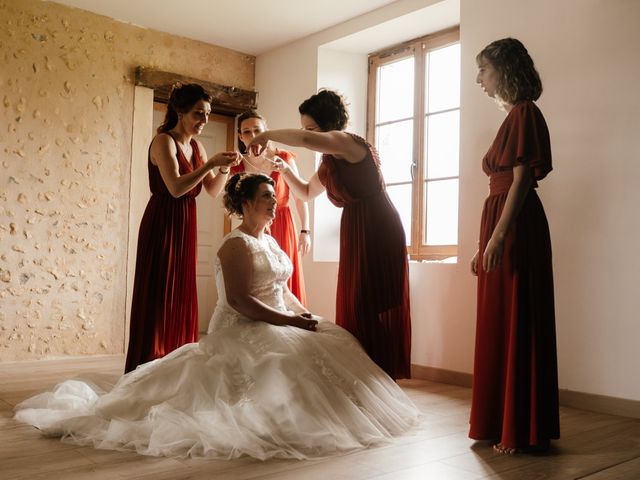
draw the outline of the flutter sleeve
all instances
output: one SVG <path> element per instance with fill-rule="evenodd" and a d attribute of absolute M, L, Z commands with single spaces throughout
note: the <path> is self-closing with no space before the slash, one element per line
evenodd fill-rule
<path fill-rule="evenodd" d="M 524 101 L 515 105 L 509 114 L 508 122 L 504 131 L 503 144 L 500 149 L 501 153 L 498 157 L 498 168 L 511 168 L 517 165 L 524 164 L 530 167 L 535 180 L 543 179 L 552 169 L 552 161 L 549 132 L 547 125 L 539 108 L 532 101 Z"/>

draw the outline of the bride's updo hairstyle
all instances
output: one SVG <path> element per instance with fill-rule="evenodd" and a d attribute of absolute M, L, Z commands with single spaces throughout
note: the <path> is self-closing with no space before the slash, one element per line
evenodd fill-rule
<path fill-rule="evenodd" d="M 243 203 L 254 199 L 260 185 L 265 182 L 275 188 L 275 183 L 272 178 L 263 174 L 251 173 L 240 173 L 232 176 L 227 182 L 225 186 L 225 192 L 223 200 L 224 207 L 230 215 L 236 215 L 242 218 L 242 207 Z"/>

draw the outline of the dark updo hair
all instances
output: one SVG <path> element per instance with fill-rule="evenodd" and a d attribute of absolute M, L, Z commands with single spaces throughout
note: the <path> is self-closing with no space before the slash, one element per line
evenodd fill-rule
<path fill-rule="evenodd" d="M 248 110 L 240 114 L 237 118 L 237 124 L 238 134 L 241 134 L 241 128 L 242 122 L 246 120 L 255 118 L 261 120 L 266 130 L 266 122 L 265 118 L 256 111 L 252 109 L 253 110 Z M 247 150 L 246 147 L 242 141 L 238 140 L 238 148 L 241 154 L 245 154 Z"/>
<path fill-rule="evenodd" d="M 500 100 L 512 104 L 518 101 L 525 100 L 535 101 L 539 98 L 543 90 L 541 80 L 532 60 L 523 44 L 519 40 L 512 38 L 504 38 L 491 43 L 482 50 L 475 59 L 479 63 L 484 59 L 492 65 L 498 75 L 498 83 L 496 89 L 496 93 Z"/>
<path fill-rule="evenodd" d="M 211 103 L 211 97 L 202 86 L 195 84 L 184 84 L 176 83 L 172 88 L 167 107 L 167 109 L 163 123 L 157 129 L 157 133 L 161 133 L 168 132 L 176 126 L 179 118 L 177 113 L 188 113 L 200 99 Z"/>
<path fill-rule="evenodd" d="M 332 90 L 322 89 L 316 94 L 312 96 L 300 104 L 299 109 L 299 114 L 311 117 L 322 131 L 344 130 L 346 128 L 349 118 L 345 100 L 342 96 Z"/>
<path fill-rule="evenodd" d="M 255 173 L 240 173 L 232 176 L 227 182 L 225 186 L 225 193 L 223 199 L 223 203 L 225 208 L 230 215 L 234 214 L 242 218 L 242 206 L 244 202 L 254 199 L 260 185 L 265 182 L 275 188 L 275 183 L 273 179 L 267 175 Z"/>

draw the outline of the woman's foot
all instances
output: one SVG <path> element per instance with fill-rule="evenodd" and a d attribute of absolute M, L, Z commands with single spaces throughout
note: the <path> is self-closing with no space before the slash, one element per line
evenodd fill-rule
<path fill-rule="evenodd" d="M 511 448 L 503 446 L 502 443 L 497 443 L 493 445 L 493 450 L 497 453 L 504 455 L 513 455 L 520 452 L 515 448 Z"/>
<path fill-rule="evenodd" d="M 534 445 L 529 445 L 525 447 L 506 447 L 499 442 L 493 445 L 494 452 L 501 454 L 512 455 L 521 453 L 530 454 L 545 452 L 549 450 L 550 444 L 550 440 L 546 440 Z"/>

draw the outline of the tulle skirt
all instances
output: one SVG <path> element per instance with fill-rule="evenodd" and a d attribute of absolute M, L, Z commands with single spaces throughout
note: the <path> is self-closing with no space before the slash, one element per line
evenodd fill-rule
<path fill-rule="evenodd" d="M 105 393 L 85 381 L 69 380 L 58 385 L 53 391 L 30 398 L 16 407 L 16 419 L 36 426 L 48 435 L 61 436 L 64 441 L 105 449 L 134 450 L 141 454 L 154 456 L 231 458 L 246 455 L 259 459 L 275 457 L 304 459 L 329 455 L 379 444 L 405 432 L 418 422 L 418 411 L 401 389 L 378 367 L 373 363 L 350 334 L 330 322 L 322 321 L 315 333 L 288 326 L 280 327 L 244 319 L 213 332 L 199 342 L 183 346 L 163 358 L 144 364 L 121 378 L 111 391 Z"/>

